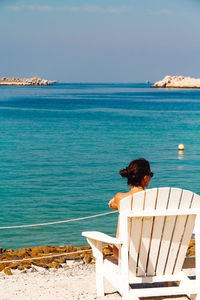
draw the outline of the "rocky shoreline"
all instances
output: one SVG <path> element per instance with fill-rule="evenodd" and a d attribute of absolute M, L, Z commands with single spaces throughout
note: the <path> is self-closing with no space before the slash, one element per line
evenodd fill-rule
<path fill-rule="evenodd" d="M 187 88 L 200 89 L 200 78 L 194 78 L 182 76 L 177 75 L 175 76 L 167 76 L 162 79 L 162 80 L 155 83 L 150 87 L 152 88 Z"/>
<path fill-rule="evenodd" d="M 52 85 L 56 83 L 56 81 L 49 81 L 45 79 L 43 79 L 37 76 L 30 78 L 10 78 L 2 77 L 0 80 L 0 85 L 7 86 L 47 86 Z"/>
<path fill-rule="evenodd" d="M 31 269 L 35 267 L 41 267 L 45 269 L 53 268 L 56 269 L 62 268 L 65 264 L 71 260 L 76 261 L 81 261 L 87 264 L 94 264 L 95 260 L 92 254 L 91 246 L 75 247 L 71 246 L 73 245 L 59 246 L 50 245 L 48 246 L 30 247 L 19 249 L 15 251 L 12 249 L 5 250 L 7 249 L 0 248 L 0 272 L 3 271 L 7 275 L 12 275 L 12 271 L 17 269 L 21 271 L 25 271 L 27 269 Z M 192 239 L 188 248 L 187 252 L 187 256 L 191 257 L 195 256 L 195 240 Z M 103 250 L 105 257 L 113 255 L 112 251 L 106 243 Z"/>
<path fill-rule="evenodd" d="M 7 249 L 0 248 L 0 272 L 3 271 L 7 275 L 12 275 L 12 270 L 17 269 L 21 271 L 35 267 L 33 266 L 41 267 L 46 269 L 53 268 L 55 269 L 62 268 L 64 264 L 71 260 L 76 261 L 82 261 L 87 264 L 94 264 L 94 258 L 92 254 L 91 246 L 77 247 L 73 247 L 72 245 L 60 246 L 49 245 L 49 246 L 30 247 L 19 249 L 15 251 L 12 249 L 5 250 Z M 110 256 L 113 254 L 111 250 L 108 245 L 104 245 L 104 256 Z"/>

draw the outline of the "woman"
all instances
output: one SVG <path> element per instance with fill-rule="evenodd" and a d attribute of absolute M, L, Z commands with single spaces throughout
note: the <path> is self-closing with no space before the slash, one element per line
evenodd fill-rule
<path fill-rule="evenodd" d="M 120 201 L 124 198 L 128 196 L 144 190 L 144 188 L 149 186 L 150 181 L 153 176 L 153 174 L 151 171 L 149 162 L 145 159 L 144 158 L 141 158 L 134 160 L 124 169 L 123 169 L 119 172 L 120 174 L 123 178 L 127 178 L 127 184 L 131 187 L 129 191 L 126 193 L 122 193 L 120 192 L 116 194 L 114 198 L 109 201 L 109 206 L 111 209 L 118 210 L 120 213 Z M 116 258 L 118 258 L 118 250 L 117 246 L 114 245 L 113 249 L 113 253 Z M 119 217 L 118 219 L 118 223 L 116 237 L 120 236 L 119 235 Z"/>

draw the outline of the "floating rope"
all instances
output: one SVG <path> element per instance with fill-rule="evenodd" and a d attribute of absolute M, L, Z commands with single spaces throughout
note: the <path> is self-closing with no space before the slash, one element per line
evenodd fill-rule
<path fill-rule="evenodd" d="M 59 221 L 44 223 L 36 224 L 22 225 L 10 226 L 0 227 L 0 230 L 7 229 L 25 228 L 30 227 L 34 227 L 45 226 L 57 224 L 67 223 L 77 221 L 88 219 L 99 217 L 111 214 L 118 212 L 116 211 L 112 212 L 108 212 L 85 217 L 71 219 L 67 220 Z"/>

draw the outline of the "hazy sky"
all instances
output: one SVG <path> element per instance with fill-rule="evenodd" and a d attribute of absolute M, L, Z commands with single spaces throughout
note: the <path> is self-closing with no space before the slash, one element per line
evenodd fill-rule
<path fill-rule="evenodd" d="M 48 79 L 54 79 L 64 82 L 143 82 L 147 80 L 156 81 L 167 75 L 179 74 L 200 77 L 200 0 L 120 0 L 25 0 L 10 0 L 6 1 L 0 0 L 0 77 L 5 76 L 18 77 L 38 75 Z"/>

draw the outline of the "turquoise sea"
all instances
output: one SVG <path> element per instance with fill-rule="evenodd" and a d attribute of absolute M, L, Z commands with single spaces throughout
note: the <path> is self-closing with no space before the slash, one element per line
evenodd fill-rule
<path fill-rule="evenodd" d="M 119 170 L 124 167 L 134 158 L 145 157 L 150 161 L 154 176 L 149 187 L 172 186 L 180 187 L 200 193 L 200 90 L 193 90 L 185 89 L 177 90 L 151 89 L 149 84 L 71 84 L 67 83 L 48 87 L 0 87 L 0 201 L 1 205 L 0 216 L 0 226 L 7 226 L 39 223 L 64 220 L 97 214 L 109 211 L 108 202 L 118 191 L 127 191 L 126 180 L 119 177 Z M 40 227 L 0 230 L 0 247 L 17 249 L 21 247 L 53 244 L 57 245 L 70 244 L 79 246 L 86 244 L 86 240 L 81 237 L 81 231 L 90 230 L 101 230 L 114 235 L 116 230 L 117 214 L 66 224 L 62 224 Z M 177 147 L 180 142 L 186 146 L 184 154 L 178 153 Z"/>

